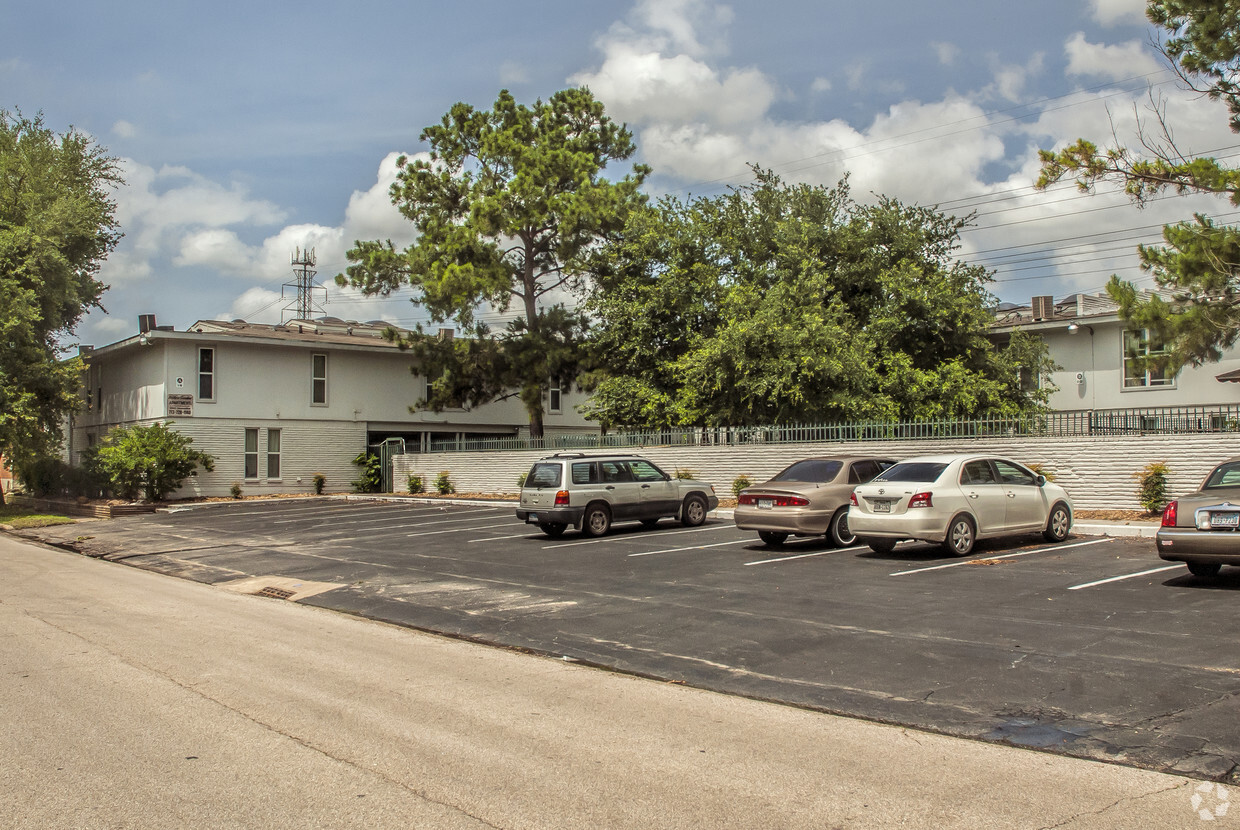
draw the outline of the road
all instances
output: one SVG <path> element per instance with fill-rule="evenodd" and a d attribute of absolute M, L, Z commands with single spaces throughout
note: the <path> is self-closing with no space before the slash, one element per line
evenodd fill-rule
<path fill-rule="evenodd" d="M 876 724 L 664 683 L 425 634 L 298 603 L 267 599 L 0 537 L 0 711 L 0 826 L 16 828 L 171 827 L 463 827 L 1162 828 L 1202 826 L 1195 808 L 1220 812 L 1230 792 L 1198 780 Z"/>

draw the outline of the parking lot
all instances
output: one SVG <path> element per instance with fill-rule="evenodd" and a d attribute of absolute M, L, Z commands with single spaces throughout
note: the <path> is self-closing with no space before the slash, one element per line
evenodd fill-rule
<path fill-rule="evenodd" d="M 887 555 L 861 547 L 834 549 L 822 540 L 793 541 L 774 549 L 719 517 L 690 530 L 666 520 L 653 530 L 625 524 L 598 540 L 571 531 L 553 540 L 514 519 L 512 503 L 471 505 L 322 499 L 211 504 L 148 516 L 49 528 L 28 535 L 91 555 L 211 584 L 690 685 L 949 733 L 1233 781 L 1240 750 L 1240 655 L 1234 649 L 1240 568 L 1208 582 L 1156 557 L 1152 540 L 1074 536 L 1055 546 L 1036 536 L 980 544 L 969 559 L 954 559 L 928 544 L 903 543 Z"/>

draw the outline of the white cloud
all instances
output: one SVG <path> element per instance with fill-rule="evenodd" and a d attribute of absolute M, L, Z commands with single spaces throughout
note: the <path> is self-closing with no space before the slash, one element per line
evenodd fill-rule
<path fill-rule="evenodd" d="M 943 42 L 935 42 L 930 44 L 934 50 L 940 64 L 947 66 L 954 64 L 961 52 L 960 48 L 954 44 Z"/>
<path fill-rule="evenodd" d="M 1094 19 L 1102 25 L 1111 26 L 1123 24 L 1144 23 L 1147 19 L 1145 15 L 1146 0 L 1090 0 Z"/>
<path fill-rule="evenodd" d="M 137 133 L 137 128 L 131 123 L 124 120 L 119 120 L 114 123 L 112 130 L 113 134 L 121 138 L 133 138 Z"/>
<path fill-rule="evenodd" d="M 253 256 L 253 249 L 243 243 L 234 231 L 218 228 L 214 228 L 193 233 L 182 238 L 180 249 L 172 261 L 174 265 L 183 267 L 201 265 L 236 274 L 245 272 L 247 265 Z"/>
<path fill-rule="evenodd" d="M 832 88 L 832 83 L 828 78 L 818 77 L 813 80 L 810 88 L 812 93 L 822 93 L 830 91 Z"/>
<path fill-rule="evenodd" d="M 1087 41 L 1083 32 L 1077 32 L 1065 42 L 1065 50 L 1068 60 L 1066 74 L 1120 80 L 1157 72 L 1163 68 L 1148 46 L 1138 39 L 1115 45 L 1094 44 Z"/>
<path fill-rule="evenodd" d="M 1025 88 L 1029 78 L 1040 74 L 1043 70 L 1045 57 L 1044 53 L 1037 52 L 1023 65 L 1001 63 L 994 54 L 990 58 L 994 74 L 994 80 L 981 94 L 986 97 L 997 97 L 1008 102 L 1022 102 L 1025 96 Z"/>

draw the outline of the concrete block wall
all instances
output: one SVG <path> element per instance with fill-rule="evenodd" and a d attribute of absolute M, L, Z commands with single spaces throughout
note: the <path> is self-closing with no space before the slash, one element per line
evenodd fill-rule
<path fill-rule="evenodd" d="M 1010 458 L 1028 465 L 1039 465 L 1068 491 L 1077 509 L 1138 509 L 1136 475 L 1150 462 L 1161 461 L 1170 466 L 1169 491 L 1172 497 L 1195 490 L 1211 468 L 1222 460 L 1240 455 L 1240 433 L 1214 433 L 1197 435 L 1091 436 L 1053 438 L 969 439 L 764 445 L 669 447 L 652 446 L 615 451 L 643 455 L 669 472 L 689 468 L 695 477 L 712 483 L 721 498 L 731 497 L 731 482 L 743 473 L 757 484 L 797 460 L 813 455 L 864 454 L 901 458 L 934 453 L 989 453 Z M 448 471 L 458 493 L 516 494 L 518 478 L 539 458 L 552 454 L 549 450 L 412 454 L 394 458 L 394 482 L 401 491 L 410 473 L 421 474 L 429 490 L 440 471 Z"/>

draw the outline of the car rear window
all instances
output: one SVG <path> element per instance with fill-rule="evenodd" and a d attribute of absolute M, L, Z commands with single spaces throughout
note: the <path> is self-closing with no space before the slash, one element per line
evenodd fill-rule
<path fill-rule="evenodd" d="M 559 488 L 562 478 L 562 465 L 558 463 L 535 463 L 526 478 L 525 486 L 535 488 Z"/>
<path fill-rule="evenodd" d="M 947 466 L 947 462 L 902 462 L 896 464 L 879 474 L 871 481 L 878 482 L 932 482 L 938 479 Z"/>
<path fill-rule="evenodd" d="M 1240 487 L 1240 462 L 1221 464 L 1213 470 L 1207 478 L 1202 489 L 1221 488 L 1231 488 Z"/>
<path fill-rule="evenodd" d="M 778 481 L 801 482 L 825 482 L 833 480 L 839 472 L 842 466 L 842 462 L 835 460 L 811 460 L 798 461 L 777 474 L 773 480 Z"/>

